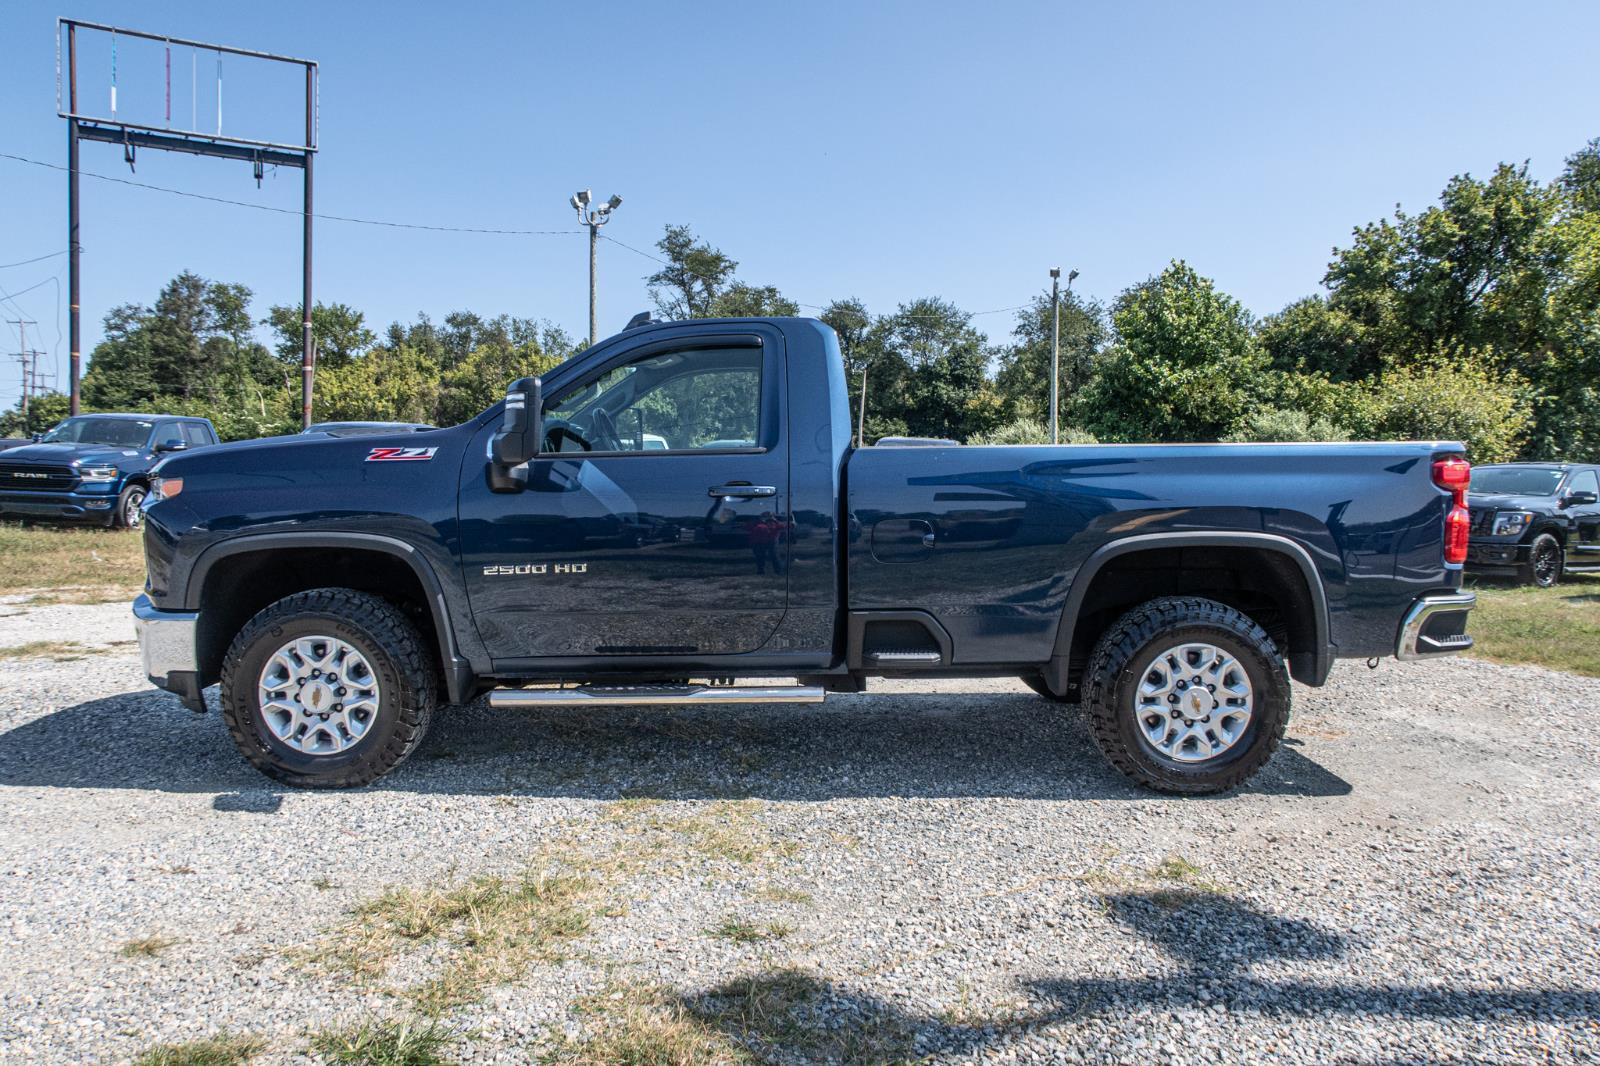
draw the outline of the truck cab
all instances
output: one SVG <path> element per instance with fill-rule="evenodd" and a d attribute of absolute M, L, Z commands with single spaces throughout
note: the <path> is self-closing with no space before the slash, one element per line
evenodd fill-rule
<path fill-rule="evenodd" d="M 393 767 L 418 743 L 435 708 L 488 692 L 491 706 L 818 701 L 829 692 L 862 692 L 874 677 L 1018 676 L 1048 701 L 1084 701 L 1111 763 L 1145 785 L 1181 793 L 1215 791 L 1244 781 L 1269 758 L 1287 720 L 1290 678 L 1321 685 L 1336 657 L 1421 659 L 1465 650 L 1470 593 L 1461 593 L 1467 467 L 1460 443 L 966 447 L 940 441 L 853 449 L 844 368 L 833 331 L 815 320 L 780 318 L 647 323 L 598 343 L 540 379 L 519 379 L 496 406 L 463 425 L 404 436 L 277 439 L 166 459 L 157 469 L 146 531 L 148 591 L 135 605 L 150 678 L 198 709 L 214 681 L 240 751 L 267 774 L 297 785 L 361 785 Z"/>

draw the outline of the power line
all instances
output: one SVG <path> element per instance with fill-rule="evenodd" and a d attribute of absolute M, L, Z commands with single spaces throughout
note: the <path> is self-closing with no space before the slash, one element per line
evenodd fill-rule
<path fill-rule="evenodd" d="M 390 228 L 445 232 L 515 236 L 578 235 L 582 230 L 574 229 L 550 230 L 525 230 L 447 226 L 389 221 L 316 213 L 311 216 L 316 219 Z M 304 217 L 304 211 L 230 199 L 203 194 L 81 170 L 80 175 L 137 188 L 211 202 L 275 213 Z M 0 158 L 59 171 L 68 171 L 69 167 L 1 152 Z"/>
<path fill-rule="evenodd" d="M 58 251 L 39 256 L 34 258 L 12 263 L 0 264 L 0 269 L 7 269 L 31 264 L 55 257 L 67 254 L 68 249 L 63 249 Z"/>

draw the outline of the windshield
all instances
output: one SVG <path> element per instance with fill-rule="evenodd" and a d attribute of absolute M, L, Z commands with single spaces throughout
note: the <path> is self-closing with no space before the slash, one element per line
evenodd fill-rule
<path fill-rule="evenodd" d="M 1554 494 L 1563 477 L 1563 470 L 1550 468 L 1505 466 L 1473 468 L 1469 492 L 1477 494 L 1493 494 L 1539 496 L 1548 496 Z"/>
<path fill-rule="evenodd" d="M 89 416 L 68 418 L 43 435 L 40 441 L 55 443 L 81 443 L 125 447 L 142 447 L 148 439 L 153 422 L 133 419 L 119 419 Z"/>

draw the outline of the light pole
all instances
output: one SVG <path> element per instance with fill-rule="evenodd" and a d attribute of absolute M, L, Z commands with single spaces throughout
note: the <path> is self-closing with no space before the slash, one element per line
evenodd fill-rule
<path fill-rule="evenodd" d="M 1052 355 L 1050 377 L 1050 389 L 1051 395 L 1049 425 L 1051 444 L 1059 444 L 1059 425 L 1058 421 L 1059 393 L 1060 292 L 1059 287 L 1060 267 L 1049 269 L 1052 280 L 1051 302 L 1052 310 Z M 1067 289 L 1069 295 L 1071 282 L 1077 277 L 1079 272 L 1075 269 L 1068 274 Z"/>
<path fill-rule="evenodd" d="M 608 221 L 612 212 L 622 204 L 622 197 L 613 194 L 605 204 L 590 208 L 592 197 L 590 190 L 582 190 L 572 196 L 569 202 L 577 212 L 580 223 L 589 227 L 590 240 L 589 245 L 589 345 L 593 345 L 597 338 L 596 293 L 596 274 L 598 229 Z"/>

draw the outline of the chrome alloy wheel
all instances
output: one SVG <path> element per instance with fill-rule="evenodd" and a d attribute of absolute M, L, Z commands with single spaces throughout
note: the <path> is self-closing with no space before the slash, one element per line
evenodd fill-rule
<path fill-rule="evenodd" d="M 1210 643 L 1183 643 L 1149 656 L 1140 672 L 1133 710 L 1141 740 L 1155 753 L 1173 761 L 1193 764 L 1217 757 L 1237 744 L 1248 728 L 1253 712 L 1253 690 L 1247 671 L 1230 653 Z"/>
<path fill-rule="evenodd" d="M 349 644 L 331 637 L 316 635 L 295 638 L 272 654 L 258 680 L 258 697 L 262 718 L 270 732 L 281 742 L 305 755 L 336 755 L 360 743 L 377 719 L 380 697 L 378 679 L 362 653 Z"/>

